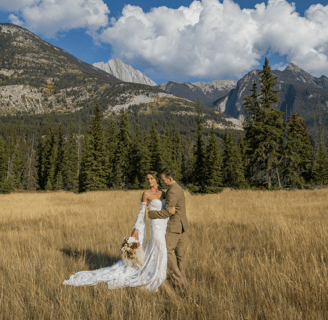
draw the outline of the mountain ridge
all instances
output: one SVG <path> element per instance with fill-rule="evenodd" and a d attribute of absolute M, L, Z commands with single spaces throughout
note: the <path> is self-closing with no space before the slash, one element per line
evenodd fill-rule
<path fill-rule="evenodd" d="M 111 59 L 106 63 L 102 62 L 94 63 L 93 66 L 108 73 L 121 80 L 127 82 L 137 83 L 144 84 L 152 86 L 158 85 L 152 80 L 145 75 L 140 71 L 133 68 L 119 59 Z"/>
<path fill-rule="evenodd" d="M 178 97 L 155 86 L 126 82 L 118 79 L 104 71 L 99 69 L 80 60 L 63 50 L 48 43 L 24 28 L 11 24 L 0 24 L 0 116 L 12 115 L 22 117 L 29 116 L 36 117 L 49 114 L 74 116 L 75 121 L 91 122 L 94 108 L 97 102 L 100 106 L 104 120 L 111 114 L 118 119 L 120 110 L 124 108 L 130 115 L 131 123 L 138 124 L 143 128 L 150 127 L 151 119 L 155 119 L 160 126 L 168 126 L 170 121 L 185 134 L 192 135 L 192 125 L 194 121 L 196 104 L 184 98 Z M 236 125 L 235 121 L 230 121 L 230 116 L 223 115 L 212 109 L 204 108 L 204 121 L 212 121 L 218 129 L 242 129 Z"/>
<path fill-rule="evenodd" d="M 175 95 L 181 97 L 188 99 L 196 103 L 199 99 L 200 104 L 210 107 L 213 107 L 213 102 L 219 99 L 224 96 L 232 90 L 236 85 L 237 81 L 231 80 L 216 80 L 206 83 L 202 81 L 194 83 L 184 82 L 180 83 L 175 81 L 169 81 L 163 84 L 156 86 Z"/>

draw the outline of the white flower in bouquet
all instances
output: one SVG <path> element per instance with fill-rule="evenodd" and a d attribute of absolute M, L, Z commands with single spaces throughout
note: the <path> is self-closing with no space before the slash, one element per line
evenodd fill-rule
<path fill-rule="evenodd" d="M 133 237 L 129 237 L 127 241 L 127 243 L 132 243 L 139 242 Z"/>

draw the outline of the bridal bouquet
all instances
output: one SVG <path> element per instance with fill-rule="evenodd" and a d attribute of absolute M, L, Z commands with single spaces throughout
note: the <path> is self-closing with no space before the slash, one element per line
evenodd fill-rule
<path fill-rule="evenodd" d="M 133 266 L 140 267 L 143 265 L 145 256 L 144 257 L 144 252 L 141 246 L 139 241 L 133 237 L 129 237 L 128 239 L 126 238 L 123 239 L 121 250 L 122 255 L 122 259 L 125 265 L 132 267 Z"/>

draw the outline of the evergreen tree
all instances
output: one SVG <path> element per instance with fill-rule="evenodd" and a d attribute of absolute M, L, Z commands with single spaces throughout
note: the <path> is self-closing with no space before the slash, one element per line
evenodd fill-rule
<path fill-rule="evenodd" d="M 54 115 L 50 114 L 49 123 L 50 123 L 46 134 L 43 150 L 43 175 L 42 180 L 45 184 L 45 190 L 51 190 L 55 183 L 56 157 L 57 159 L 57 144 L 54 129 L 54 121 L 53 116 Z"/>
<path fill-rule="evenodd" d="M 323 143 L 321 141 L 319 148 L 319 149 L 314 166 L 314 182 L 317 184 L 328 184 L 328 156 Z"/>
<path fill-rule="evenodd" d="M 12 172 L 14 183 L 14 187 L 15 189 L 19 189 L 21 188 L 22 176 L 23 161 L 22 157 L 21 148 L 21 143 L 19 138 L 17 136 L 16 141 L 17 141 L 12 156 L 13 167 L 12 168 Z"/>
<path fill-rule="evenodd" d="M 280 90 L 272 89 L 276 84 L 277 77 L 273 78 L 267 57 L 263 69 L 260 73 L 261 93 L 261 104 L 257 100 L 258 96 L 256 92 L 256 84 L 253 83 L 252 95 L 246 98 L 245 108 L 249 114 L 246 118 L 247 121 L 245 125 L 246 135 L 246 142 L 249 148 L 248 152 L 249 156 L 248 161 L 247 172 L 251 182 L 259 184 L 265 184 L 270 188 L 274 181 L 273 178 L 277 173 L 279 161 L 281 160 L 281 156 L 283 141 L 283 131 L 284 127 L 283 118 L 283 112 L 271 107 L 272 104 L 281 101 L 277 95 Z"/>
<path fill-rule="evenodd" d="M 302 186 L 311 179 L 311 174 L 313 153 L 311 144 L 304 119 L 300 118 L 300 114 L 293 114 L 288 121 L 286 129 L 286 144 L 284 148 L 283 167 L 283 175 L 286 184 L 292 186 Z"/>
<path fill-rule="evenodd" d="M 189 136 L 183 140 L 182 145 L 182 161 L 181 168 L 182 178 L 182 182 L 186 185 L 190 184 L 193 182 L 193 178 L 192 173 L 193 175 L 194 162 L 195 158 L 194 157 L 194 146 Z"/>
<path fill-rule="evenodd" d="M 221 154 L 217 137 L 216 136 L 214 128 L 214 124 L 212 123 L 211 131 L 211 135 L 206 149 L 206 166 L 205 177 L 207 189 L 207 192 L 215 191 L 215 188 L 222 186 L 222 182 L 221 159 Z"/>
<path fill-rule="evenodd" d="M 241 154 L 240 150 L 234 141 L 231 132 L 230 132 L 229 136 L 226 132 L 223 143 L 224 147 L 223 158 L 223 169 L 222 167 L 224 184 L 230 187 L 240 188 L 246 186 L 244 174 L 244 168 Z"/>
<path fill-rule="evenodd" d="M 0 192 L 3 193 L 8 193 L 4 191 L 6 189 L 5 185 L 5 181 L 7 177 L 8 160 L 9 156 L 9 152 L 7 144 L 5 140 L 0 136 Z"/>
<path fill-rule="evenodd" d="M 66 159 L 67 161 L 66 147 L 67 149 L 64 133 L 64 131 L 61 124 L 58 129 L 57 138 L 58 143 L 57 152 L 56 165 L 55 174 L 56 180 L 55 184 L 56 184 L 55 190 L 59 190 L 64 187 L 63 186 L 63 175 L 67 168 Z M 60 183 L 58 182 L 59 177 L 60 179 Z"/>
<path fill-rule="evenodd" d="M 28 144 L 26 140 L 24 141 L 23 154 L 23 158 L 22 181 L 22 188 L 26 190 L 36 190 L 40 187 L 39 186 L 37 182 L 38 176 L 37 169 L 38 169 L 37 165 L 37 161 L 35 153 L 35 142 L 34 133 L 32 137 L 31 145 Z"/>
<path fill-rule="evenodd" d="M 170 121 L 166 134 L 164 133 L 162 137 L 163 139 L 163 148 L 164 146 L 163 158 L 164 166 L 166 167 L 170 167 L 174 169 L 175 164 L 174 135 L 172 124 Z"/>
<path fill-rule="evenodd" d="M 143 139 L 142 142 L 141 147 L 142 147 L 141 151 L 140 166 L 139 178 L 140 186 L 143 189 L 148 189 L 149 187 L 148 182 L 147 184 L 146 176 L 147 172 L 151 170 L 151 152 L 149 149 L 150 141 L 150 137 L 146 131 L 145 130 L 142 134 Z"/>
<path fill-rule="evenodd" d="M 88 191 L 93 191 L 102 190 L 106 189 L 106 158 L 105 143 L 104 132 L 101 120 L 101 113 L 100 108 L 98 103 L 97 103 L 94 110 L 94 116 L 92 121 L 92 125 L 90 129 L 90 138 L 91 151 L 93 158 L 93 163 L 91 169 L 92 174 L 92 178 L 89 183 Z"/>
<path fill-rule="evenodd" d="M 107 131 L 106 136 L 107 141 L 106 145 L 107 161 L 107 184 L 108 188 L 110 188 L 114 187 L 115 164 L 115 156 L 117 149 L 117 139 L 116 128 L 114 118 L 111 114 L 110 120 L 110 124 Z"/>
<path fill-rule="evenodd" d="M 150 154 L 148 148 L 147 141 L 145 141 L 142 133 L 139 126 L 136 124 L 136 136 L 133 138 L 131 146 L 131 157 L 130 155 L 131 163 L 131 181 L 133 189 L 139 189 L 145 187 L 144 182 L 145 182 L 146 174 L 150 169 Z"/>
<path fill-rule="evenodd" d="M 0 187 L 5 180 L 7 176 L 8 158 L 8 147 L 6 142 L 0 135 Z"/>
<path fill-rule="evenodd" d="M 238 143 L 238 145 L 242 159 L 243 164 L 244 166 L 244 170 L 245 170 L 247 163 L 247 144 L 243 137 L 240 135 Z"/>
<path fill-rule="evenodd" d="M 14 190 L 21 187 L 22 169 L 22 157 L 20 147 L 20 141 L 15 131 L 14 133 L 10 138 L 9 146 L 7 154 L 8 156 L 6 167 L 5 181 L 10 179 L 10 183 L 6 182 L 6 189 L 7 187 L 6 193 L 9 193 Z"/>
<path fill-rule="evenodd" d="M 92 173 L 92 168 L 94 160 L 92 150 L 91 141 L 90 143 L 91 138 L 89 133 L 86 133 L 84 137 L 84 146 L 83 146 L 81 166 L 79 177 L 79 192 L 84 192 L 89 191 L 93 188 Z"/>
<path fill-rule="evenodd" d="M 38 142 L 36 154 L 36 158 L 37 176 L 37 183 L 40 189 L 43 190 L 44 190 L 45 186 L 44 175 L 44 140 L 42 136 L 42 131 L 40 130 L 38 137 Z"/>
<path fill-rule="evenodd" d="M 149 133 L 150 134 L 149 145 L 150 154 L 151 160 L 151 170 L 155 171 L 159 173 L 160 173 L 164 165 L 162 154 L 163 154 L 161 145 L 160 136 L 157 130 L 156 130 L 154 121 L 152 121 L 152 127 Z"/>
<path fill-rule="evenodd" d="M 181 145 L 181 137 L 179 133 L 174 134 L 172 124 L 170 121 L 167 131 L 165 135 L 163 135 L 164 145 L 163 161 L 165 167 L 170 167 L 174 170 L 175 174 L 175 179 L 179 181 L 182 178 L 181 173 L 181 158 L 182 154 Z M 180 161 L 180 164 L 177 162 Z"/>
<path fill-rule="evenodd" d="M 201 118 L 202 113 L 201 112 L 201 108 L 198 100 L 197 107 L 197 131 L 196 142 L 194 152 L 194 159 L 195 157 L 193 172 L 193 181 L 194 185 L 198 186 L 201 190 L 203 190 L 205 185 L 205 174 L 206 170 L 205 165 L 205 160 L 204 139 L 204 135 L 203 131 L 204 131 Z"/>
<path fill-rule="evenodd" d="M 183 149 L 181 136 L 179 132 L 180 131 L 176 131 L 174 139 L 174 154 L 175 166 L 174 164 L 175 176 L 176 180 L 178 181 L 182 180 L 182 157 Z"/>
<path fill-rule="evenodd" d="M 114 185 L 117 187 L 128 187 L 130 180 L 130 164 L 131 162 L 129 157 L 130 155 L 131 138 L 129 121 L 127 112 L 122 107 L 121 114 L 121 118 L 118 139 L 117 149 L 114 162 L 115 164 L 115 172 Z"/>
<path fill-rule="evenodd" d="M 55 182 L 54 187 L 53 189 L 56 190 L 62 190 L 64 186 L 63 181 L 62 171 L 58 171 L 58 173 L 57 173 Z"/>
<path fill-rule="evenodd" d="M 74 131 L 72 122 L 71 122 L 69 130 L 69 135 L 67 145 L 67 149 L 65 165 L 66 167 L 64 171 L 63 184 L 64 188 L 76 192 L 78 189 L 78 148 L 76 138 Z"/>

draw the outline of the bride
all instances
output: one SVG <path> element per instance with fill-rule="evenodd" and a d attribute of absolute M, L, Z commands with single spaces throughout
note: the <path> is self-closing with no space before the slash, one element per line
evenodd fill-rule
<path fill-rule="evenodd" d="M 166 278 L 167 264 L 167 252 L 165 239 L 165 235 L 169 218 L 163 219 L 154 219 L 150 220 L 150 239 L 146 245 L 146 210 L 147 204 L 149 209 L 159 211 L 164 209 L 166 202 L 164 192 L 160 190 L 158 174 L 154 171 L 147 172 L 147 180 L 150 188 L 143 193 L 138 215 L 137 215 L 131 236 L 137 238 L 145 252 L 145 258 L 144 263 L 141 268 L 130 266 L 126 266 L 122 259 L 112 266 L 92 271 L 80 271 L 63 282 L 64 285 L 69 285 L 78 286 L 85 285 L 92 286 L 102 282 L 106 282 L 109 289 L 128 287 L 142 287 L 152 292 L 156 292 Z M 174 214 L 174 207 L 171 213 Z"/>

